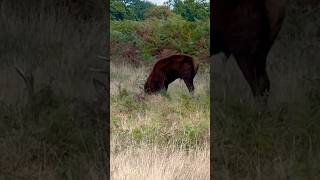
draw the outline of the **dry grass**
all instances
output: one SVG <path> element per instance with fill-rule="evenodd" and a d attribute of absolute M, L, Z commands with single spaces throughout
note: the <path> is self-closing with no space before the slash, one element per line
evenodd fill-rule
<path fill-rule="evenodd" d="M 165 180 L 176 179 L 209 179 L 209 150 L 208 146 L 209 142 L 209 76 L 208 67 L 204 65 L 200 67 L 200 69 L 195 79 L 195 92 L 193 96 L 190 95 L 183 81 L 177 80 L 170 85 L 167 94 L 159 95 L 145 96 L 141 88 L 148 75 L 151 68 L 143 66 L 137 68 L 127 64 L 117 64 L 111 63 L 111 80 L 110 84 L 111 94 L 111 169 L 112 179 L 161 179 Z"/>
<path fill-rule="evenodd" d="M 92 81 L 93 77 L 98 77 L 97 73 L 91 72 L 89 68 L 105 68 L 105 63 L 96 56 L 105 55 L 105 34 L 104 23 L 95 20 L 78 21 L 65 12 L 56 11 L 58 7 L 50 6 L 57 0 L 39 0 L 35 1 L 1 0 L 0 5 L 1 12 L 0 19 L 0 97 L 0 179 L 98 179 L 100 168 L 100 155 L 97 134 L 96 92 Z M 21 76 L 17 73 L 16 68 L 20 69 Z M 101 79 L 107 78 L 101 75 Z"/>
<path fill-rule="evenodd" d="M 123 88 L 133 93 L 139 94 L 142 93 L 142 88 L 144 84 L 146 79 L 151 71 L 152 67 L 150 66 L 146 66 L 134 67 L 130 64 L 124 63 L 119 64 L 111 63 L 110 68 L 111 79 L 110 84 L 110 93 L 111 97 L 118 95 L 119 91 L 119 84 Z M 209 95 L 210 86 L 209 83 L 209 70 L 205 64 L 201 64 L 199 71 L 194 80 L 195 90 L 194 95 L 198 95 L 202 94 Z M 182 80 L 177 80 L 170 84 L 168 89 L 168 93 L 172 95 L 177 92 L 181 92 L 187 94 L 188 94 L 186 86 Z"/>
<path fill-rule="evenodd" d="M 198 149 L 187 152 L 183 149 L 179 149 L 174 147 L 159 147 L 155 146 L 151 147 L 146 145 L 145 146 L 135 147 L 129 147 L 122 151 L 118 152 L 111 151 L 111 179 L 114 180 L 153 180 L 208 180 L 210 175 L 210 163 L 209 148 Z"/>

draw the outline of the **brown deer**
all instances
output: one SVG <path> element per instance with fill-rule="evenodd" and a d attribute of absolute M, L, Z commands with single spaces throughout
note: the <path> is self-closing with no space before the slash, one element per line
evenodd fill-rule
<path fill-rule="evenodd" d="M 158 60 L 155 64 L 152 71 L 147 80 L 144 86 L 145 93 L 150 94 L 155 93 L 162 90 L 167 90 L 170 83 L 179 78 L 183 79 L 190 93 L 194 91 L 193 79 L 197 72 L 199 63 L 192 57 L 188 55 L 182 54 L 175 54 Z"/>

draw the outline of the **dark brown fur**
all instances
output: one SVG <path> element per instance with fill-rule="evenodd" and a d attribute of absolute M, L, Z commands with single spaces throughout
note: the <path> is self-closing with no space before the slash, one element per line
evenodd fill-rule
<path fill-rule="evenodd" d="M 225 53 L 228 57 L 232 54 L 236 59 L 239 66 L 250 86 L 254 96 L 264 95 L 264 93 L 269 91 L 270 87 L 269 79 L 266 70 L 266 59 L 272 45 L 280 29 L 284 16 L 284 0 L 214 0 L 211 5 L 212 18 L 211 39 L 211 54 L 216 54 L 221 52 Z"/>
<path fill-rule="evenodd" d="M 169 84 L 178 78 L 183 79 L 190 93 L 192 93 L 194 89 L 193 80 L 197 72 L 198 67 L 198 63 L 195 59 L 190 56 L 182 54 L 175 54 L 158 60 L 154 66 L 152 71 L 147 80 L 144 86 L 145 93 L 150 94 L 155 93 L 162 90 L 167 90 Z"/>

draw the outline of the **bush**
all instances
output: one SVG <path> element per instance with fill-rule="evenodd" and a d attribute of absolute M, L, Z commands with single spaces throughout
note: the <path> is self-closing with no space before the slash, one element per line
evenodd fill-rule
<path fill-rule="evenodd" d="M 152 60 L 161 55 L 163 51 L 184 53 L 196 56 L 207 57 L 209 56 L 209 24 L 209 20 L 192 22 L 187 21 L 180 16 L 174 15 L 167 18 L 167 20 L 155 18 L 150 18 L 146 20 L 137 22 L 138 21 L 111 21 L 111 48 L 116 49 L 111 53 L 112 59 L 119 59 L 117 57 L 121 57 L 125 61 L 130 60 L 122 57 L 126 57 L 125 46 L 131 44 L 137 51 L 137 58 L 133 61 L 145 61 Z M 159 15 L 152 14 L 157 17 Z"/>
<path fill-rule="evenodd" d="M 174 16 L 174 12 L 173 14 L 168 7 L 162 6 L 155 6 L 157 7 L 153 7 L 146 10 L 144 15 L 145 19 L 152 18 L 162 19 L 166 20 L 171 17 Z"/>

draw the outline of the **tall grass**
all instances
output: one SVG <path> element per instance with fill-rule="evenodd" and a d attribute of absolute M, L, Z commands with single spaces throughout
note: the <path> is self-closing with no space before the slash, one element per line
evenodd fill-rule
<path fill-rule="evenodd" d="M 138 180 L 142 179 L 147 180 L 174 180 L 178 179 L 189 180 L 200 180 L 209 179 L 210 172 L 209 161 L 210 160 L 208 147 L 203 148 L 199 148 L 190 152 L 186 152 L 185 150 L 170 146 L 159 147 L 155 146 L 151 147 L 147 145 L 141 145 L 143 146 L 136 147 L 128 146 L 125 150 L 117 152 L 113 151 L 111 153 L 111 179 L 116 180 Z M 111 149 L 115 149 L 112 146 Z"/>
<path fill-rule="evenodd" d="M 0 50 L 0 136 L 0 179 L 14 178 L 37 179 L 95 179 L 99 177 L 100 162 L 99 145 L 97 137 L 98 103 L 92 81 L 92 77 L 97 76 L 89 71 L 89 67 L 104 67 L 104 62 L 98 59 L 97 55 L 105 55 L 105 30 L 101 21 L 95 20 L 89 20 L 83 21 L 72 16 L 66 11 L 58 11 L 60 7 L 50 6 L 53 1 L 28 1 L 28 3 L 2 0 L 0 4 L 1 11 L 0 16 L 0 37 L 1 41 Z"/>
<path fill-rule="evenodd" d="M 201 65 L 198 73 L 195 79 L 195 92 L 193 96 L 190 95 L 183 81 L 177 80 L 170 85 L 167 93 L 160 95 L 145 96 L 141 88 L 148 74 L 152 67 L 148 66 L 135 67 L 127 63 L 122 64 L 111 63 L 111 79 L 110 85 L 111 95 L 111 174 L 113 179 L 139 179 L 139 177 L 145 179 L 209 179 L 209 151 L 208 147 L 209 137 L 209 111 L 210 107 L 209 103 L 209 70 L 207 65 Z"/>

